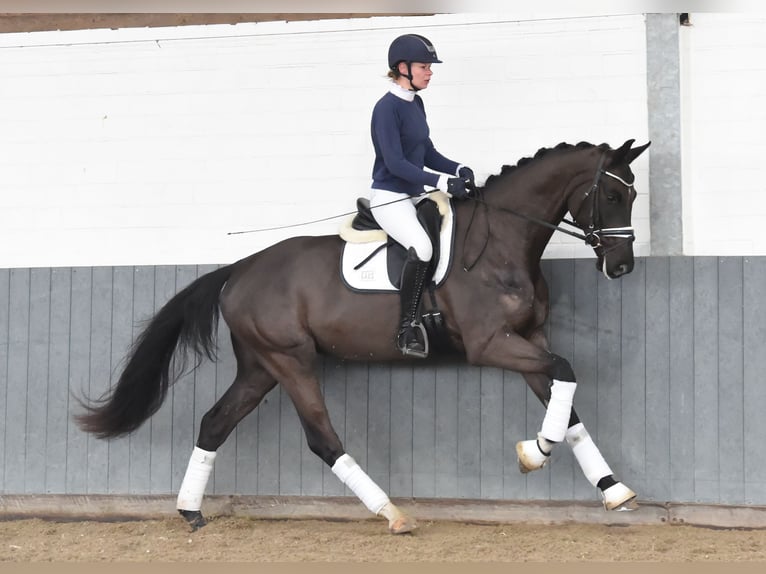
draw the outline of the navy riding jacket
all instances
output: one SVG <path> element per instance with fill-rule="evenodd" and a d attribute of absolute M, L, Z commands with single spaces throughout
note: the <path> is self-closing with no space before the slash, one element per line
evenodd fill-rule
<path fill-rule="evenodd" d="M 459 164 L 441 155 L 435 148 L 431 140 L 423 102 L 419 95 L 415 95 L 411 102 L 388 91 L 376 104 L 372 112 L 371 132 L 375 155 L 375 159 L 372 172 L 372 188 L 408 194 L 414 196 L 422 194 L 426 185 L 434 187 L 438 186 L 439 174 L 424 170 L 424 167 L 446 174 L 456 174 Z"/>

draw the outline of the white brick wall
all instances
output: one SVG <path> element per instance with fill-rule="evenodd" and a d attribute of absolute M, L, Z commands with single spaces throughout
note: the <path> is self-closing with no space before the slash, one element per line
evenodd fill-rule
<path fill-rule="evenodd" d="M 684 252 L 688 255 L 766 255 L 766 178 L 763 170 L 766 155 L 766 14 L 749 14 L 691 13 L 691 27 L 682 28 L 681 47 L 682 60 L 684 195 Z"/>
<path fill-rule="evenodd" d="M 563 141 L 620 144 L 631 137 L 644 144 L 647 138 L 645 35 L 642 15 L 517 21 L 508 15 L 450 15 L 170 28 L 5 34 L 0 40 L 0 267 L 228 263 L 290 235 L 335 233 L 340 219 L 276 232 L 231 235 L 227 232 L 298 223 L 352 211 L 356 196 L 367 195 L 372 157 L 368 120 L 373 105 L 387 87 L 385 58 L 389 42 L 400 33 L 419 32 L 431 38 L 445 63 L 437 67 L 431 87 L 423 93 L 435 143 L 444 154 L 473 167 L 481 181 L 507 164 Z M 648 157 L 635 162 L 639 195 L 634 212 L 638 255 L 649 254 Z M 546 257 L 592 257 L 590 250 L 569 237 L 556 235 Z"/>

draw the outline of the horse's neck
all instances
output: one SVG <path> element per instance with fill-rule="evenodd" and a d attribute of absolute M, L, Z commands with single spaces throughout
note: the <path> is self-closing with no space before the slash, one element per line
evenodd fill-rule
<path fill-rule="evenodd" d="M 577 176 L 577 171 L 573 169 L 551 169 L 543 162 L 533 167 L 515 182 L 510 178 L 505 188 L 498 195 L 499 203 L 508 209 L 538 220 L 544 221 L 553 225 L 558 225 L 566 214 L 568 210 L 568 202 L 571 191 L 572 178 Z M 547 227 L 522 219 L 530 231 L 550 231 Z"/>
<path fill-rule="evenodd" d="M 533 220 L 543 221 L 553 226 L 558 226 L 567 213 L 572 193 L 580 189 L 589 176 L 587 168 L 583 167 L 582 157 L 575 157 L 575 152 L 566 157 L 551 158 L 555 165 L 543 159 L 534 165 L 530 165 L 523 173 L 513 174 L 492 194 L 498 198 L 488 198 L 488 202 L 500 206 L 500 210 L 495 210 L 493 217 L 497 221 L 493 228 L 501 231 L 499 235 L 508 234 L 523 240 L 528 247 L 529 258 L 539 258 L 553 235 L 554 230 Z M 499 241 L 498 249 L 503 249 L 503 241 Z"/>

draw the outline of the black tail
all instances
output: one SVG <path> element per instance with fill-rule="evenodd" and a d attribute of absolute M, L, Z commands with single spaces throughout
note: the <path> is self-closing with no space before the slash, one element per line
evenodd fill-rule
<path fill-rule="evenodd" d="M 160 408 L 170 387 L 180 376 L 185 368 L 189 350 L 193 350 L 198 362 L 204 355 L 211 360 L 216 360 L 215 332 L 218 324 L 220 291 L 234 269 L 231 264 L 211 272 L 197 279 L 177 294 L 159 310 L 131 347 L 126 365 L 118 381 L 105 395 L 89 404 L 80 403 L 87 412 L 74 416 L 80 428 L 101 438 L 109 438 L 129 434 L 138 428 Z M 181 361 L 174 361 L 173 356 L 177 350 L 181 353 Z"/>

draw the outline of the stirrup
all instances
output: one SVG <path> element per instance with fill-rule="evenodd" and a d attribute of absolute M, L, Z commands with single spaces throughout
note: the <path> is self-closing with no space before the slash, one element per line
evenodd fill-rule
<path fill-rule="evenodd" d="M 429 347 L 427 333 L 423 324 L 413 320 L 410 324 L 402 328 L 397 336 L 397 348 L 406 356 L 410 356 L 420 358 L 427 358 L 429 351 Z M 411 335 L 415 336 L 415 340 L 405 345 L 402 340 L 406 335 Z M 410 329 L 415 330 L 419 330 L 421 334 L 423 343 L 420 350 L 421 345 L 415 334 Z"/>

